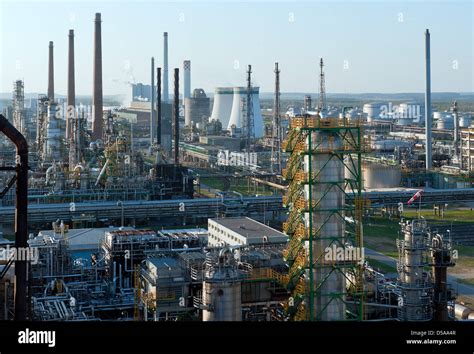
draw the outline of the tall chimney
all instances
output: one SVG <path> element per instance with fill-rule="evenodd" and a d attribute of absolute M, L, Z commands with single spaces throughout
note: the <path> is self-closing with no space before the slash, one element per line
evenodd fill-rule
<path fill-rule="evenodd" d="M 183 72 L 184 70 L 183 77 L 183 81 L 184 85 L 183 90 L 183 100 L 186 98 L 190 98 L 191 96 L 191 62 L 190 60 L 187 60 L 183 61 Z"/>
<path fill-rule="evenodd" d="M 53 45 L 53 41 L 49 41 L 49 57 L 48 78 L 48 98 L 50 101 L 54 101 L 54 62 Z"/>
<path fill-rule="evenodd" d="M 68 64 L 68 78 L 67 103 L 68 107 L 66 115 L 66 140 L 70 139 L 72 135 L 73 120 L 75 116 L 75 75 L 74 52 L 74 30 L 70 28 L 69 33 Z"/>
<path fill-rule="evenodd" d="M 157 68 L 157 144 L 160 145 L 161 143 L 161 138 L 162 114 L 161 99 L 162 101 L 161 92 L 161 68 Z"/>
<path fill-rule="evenodd" d="M 174 140 L 175 164 L 179 164 L 179 68 L 175 68 L 174 71 Z"/>
<path fill-rule="evenodd" d="M 164 31 L 164 39 L 163 56 L 164 54 L 163 63 L 163 101 L 166 103 L 170 102 L 169 101 L 169 97 L 168 76 L 168 33 Z"/>
<path fill-rule="evenodd" d="M 93 102 L 92 133 L 93 139 L 102 139 L 103 123 L 103 103 L 102 80 L 102 62 L 101 39 L 101 14 L 96 12 L 95 17 L 94 46 L 93 91 Z"/>
<path fill-rule="evenodd" d="M 428 29 L 426 29 L 425 36 L 425 81 L 426 85 L 425 98 L 425 123 L 426 145 L 425 147 L 426 151 L 426 170 L 430 170 L 432 166 L 432 118 L 431 95 L 431 77 L 430 48 L 430 34 Z"/>
<path fill-rule="evenodd" d="M 155 70 L 154 57 L 152 57 L 151 60 L 151 84 L 150 95 L 151 99 L 150 120 L 150 147 L 152 146 L 154 142 L 155 126 L 155 108 L 154 103 L 155 91 L 155 87 L 154 78 Z"/>

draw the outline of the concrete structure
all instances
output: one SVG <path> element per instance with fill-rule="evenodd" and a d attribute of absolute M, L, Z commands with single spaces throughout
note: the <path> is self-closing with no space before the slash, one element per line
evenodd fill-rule
<path fill-rule="evenodd" d="M 75 118 L 75 73 L 74 50 L 74 30 L 70 28 L 68 38 L 68 79 L 67 86 L 68 84 L 67 93 L 67 106 L 68 106 L 65 118 L 66 118 L 66 130 L 65 137 L 67 141 L 71 138 L 73 122 Z"/>
<path fill-rule="evenodd" d="M 133 84 L 131 85 L 132 93 L 132 101 L 151 101 L 151 85 L 147 85 L 142 83 L 136 83 L 138 84 Z"/>
<path fill-rule="evenodd" d="M 48 97 L 50 101 L 54 101 L 54 55 L 53 50 L 54 52 L 53 45 L 53 41 L 49 41 L 49 52 L 48 73 Z"/>
<path fill-rule="evenodd" d="M 432 167 L 432 122 L 431 91 L 431 73 L 430 50 L 430 34 L 428 28 L 425 33 L 425 82 L 426 86 L 425 91 L 425 128 L 426 140 L 425 151 L 426 157 L 425 162 L 426 166 L 426 170 L 430 170 Z"/>
<path fill-rule="evenodd" d="M 162 93 L 163 91 L 162 99 L 164 103 L 169 103 L 169 91 L 168 74 L 169 76 L 168 67 L 168 33 L 164 31 L 163 38 L 164 42 L 163 43 L 163 72 Z"/>
<path fill-rule="evenodd" d="M 232 110 L 233 96 L 234 92 L 232 87 L 216 87 L 214 95 L 212 112 L 210 120 L 216 120 L 221 121 L 223 129 L 227 129 L 229 123 Z"/>
<path fill-rule="evenodd" d="M 243 127 L 244 121 L 247 117 L 246 116 L 246 107 L 247 87 L 233 87 L 233 99 L 232 108 L 230 116 L 228 125 L 227 126 L 227 130 L 231 130 L 233 126 L 240 129 Z M 259 93 L 259 87 L 252 87 L 252 109 L 254 129 L 254 137 L 257 138 L 263 137 L 264 134 L 263 129 L 263 118 L 261 114 L 260 106 Z"/>
<path fill-rule="evenodd" d="M 234 218 L 208 219 L 209 246 L 226 245 L 234 246 L 243 245 L 270 244 L 283 244 L 287 242 L 288 237 L 284 234 L 255 220 L 245 217 L 232 217 Z"/>
<path fill-rule="evenodd" d="M 208 121 L 210 114 L 210 99 L 206 95 L 203 89 L 195 89 L 193 92 L 192 97 L 184 98 L 184 105 L 185 125 L 189 126 L 192 124 L 204 123 Z"/>
<path fill-rule="evenodd" d="M 184 99 L 192 97 L 191 96 L 191 62 L 190 60 L 187 60 L 183 61 L 183 97 Z"/>
<path fill-rule="evenodd" d="M 102 79 L 102 61 L 101 38 L 101 13 L 96 13 L 94 23 L 94 52 L 93 75 L 93 98 L 92 103 L 93 107 L 92 124 L 92 138 L 96 140 L 98 139 L 102 139 L 103 129 L 103 102 Z"/>
<path fill-rule="evenodd" d="M 154 99 L 155 97 L 155 81 L 154 83 L 155 75 L 155 68 L 154 57 L 152 57 L 151 60 L 151 83 L 150 96 L 151 98 L 150 103 L 151 101 L 150 108 L 150 146 L 152 146 L 155 140 L 156 130 L 155 103 Z"/>

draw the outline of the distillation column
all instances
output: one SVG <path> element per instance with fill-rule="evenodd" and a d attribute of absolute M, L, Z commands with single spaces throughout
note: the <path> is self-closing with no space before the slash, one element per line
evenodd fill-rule
<path fill-rule="evenodd" d="M 305 156 L 304 169 L 317 183 L 305 185 L 305 196 L 307 201 L 312 201 L 313 207 L 312 213 L 306 213 L 305 218 L 307 230 L 314 229 L 312 246 L 313 264 L 313 291 L 315 292 L 313 313 L 315 319 L 325 321 L 345 320 L 345 305 L 341 297 L 345 290 L 345 279 L 343 273 L 333 269 L 334 260 L 325 260 L 325 254 L 327 249 L 331 248 L 333 243 L 341 247 L 344 243 L 345 225 L 339 212 L 343 210 L 345 202 L 344 185 L 344 164 L 330 152 L 342 149 L 342 142 L 339 136 L 329 131 L 322 130 L 309 133 L 306 144 L 308 148 L 316 152 Z"/>

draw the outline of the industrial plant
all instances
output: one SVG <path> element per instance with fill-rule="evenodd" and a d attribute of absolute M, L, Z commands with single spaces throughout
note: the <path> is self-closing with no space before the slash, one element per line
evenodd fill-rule
<path fill-rule="evenodd" d="M 0 319 L 23 321 L 358 321 L 474 321 L 474 233 L 474 143 L 473 106 L 459 99 L 438 103 L 431 91 L 431 40 L 429 29 L 415 40 L 424 43 L 424 98 L 335 102 L 326 68 L 334 64 L 318 57 L 310 69 L 317 94 L 305 94 L 292 98 L 285 94 L 285 74 L 292 70 L 279 61 L 264 69 L 245 62 L 245 74 L 235 83 L 224 82 L 210 91 L 193 85 L 193 71 L 199 70 L 190 56 L 171 61 L 173 31 L 154 36 L 163 52 L 147 59 L 147 82 L 130 82 L 127 103 L 110 102 L 103 87 L 103 33 L 113 21 L 105 12 L 89 16 L 94 38 L 79 44 L 93 55 L 91 105 L 76 95 L 76 44 L 87 39 L 75 36 L 82 28 L 70 29 L 63 37 L 67 52 L 67 76 L 59 73 L 54 64 L 66 58 L 47 37 L 42 54 L 49 62 L 44 69 L 45 93 L 27 100 L 28 78 L 15 80 L 10 100 L 0 115 L 0 241 L 4 256 L 0 260 Z M 253 77 L 270 74 L 274 92 L 264 93 Z M 67 79 L 67 97 L 58 96 L 54 81 Z"/>

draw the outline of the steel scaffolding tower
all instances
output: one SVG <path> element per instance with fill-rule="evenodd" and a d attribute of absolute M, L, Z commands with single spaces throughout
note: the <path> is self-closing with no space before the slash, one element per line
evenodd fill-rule
<path fill-rule="evenodd" d="M 369 143 L 363 138 L 362 129 L 357 123 L 352 123 L 345 119 L 325 118 L 306 115 L 291 119 L 288 137 L 282 144 L 283 151 L 291 153 L 286 167 L 282 172 L 283 177 L 289 181 L 288 193 L 283 198 L 283 205 L 289 207 L 289 216 L 282 229 L 290 238 L 284 257 L 289 267 L 287 285 L 292 294 L 288 309 L 294 320 L 328 320 L 363 319 L 363 290 L 362 275 L 363 259 L 355 255 L 363 255 L 362 219 L 364 204 L 361 193 L 362 188 L 361 169 L 361 155 L 368 150 Z M 354 308 L 345 307 L 348 300 L 358 305 Z M 330 256 L 333 249 L 344 257 Z M 349 194 L 354 198 L 355 203 L 347 203 Z"/>
<path fill-rule="evenodd" d="M 277 63 L 275 63 L 275 90 L 274 105 L 272 133 L 272 144 L 271 167 L 271 171 L 274 173 L 281 174 L 281 127 L 280 104 L 280 81 L 279 77 L 280 71 Z"/>

